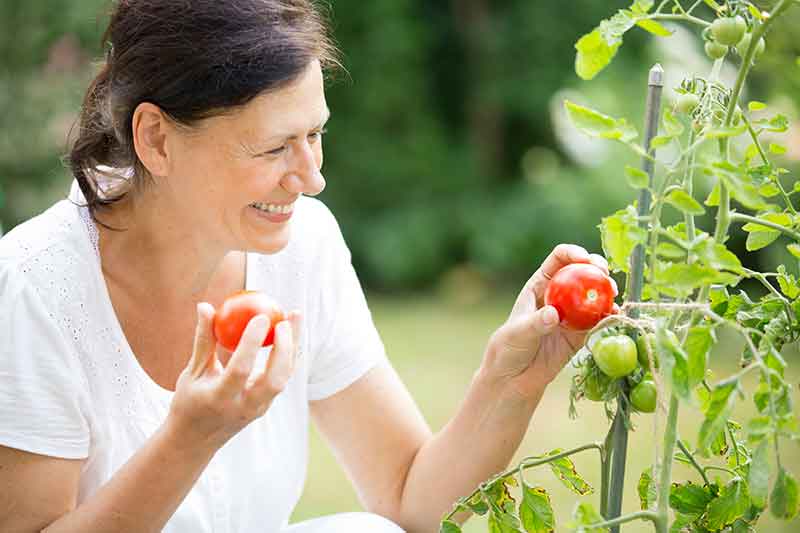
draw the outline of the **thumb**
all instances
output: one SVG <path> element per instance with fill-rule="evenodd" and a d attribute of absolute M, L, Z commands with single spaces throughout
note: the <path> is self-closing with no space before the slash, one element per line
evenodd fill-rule
<path fill-rule="evenodd" d="M 527 313 L 511 323 L 508 333 L 512 339 L 520 339 L 516 341 L 512 341 L 512 344 L 518 344 L 525 339 L 531 341 L 547 335 L 557 329 L 559 322 L 559 316 L 555 307 L 547 305 L 533 311 Z"/>
<path fill-rule="evenodd" d="M 216 341 L 213 332 L 213 322 L 215 311 L 212 305 L 206 302 L 202 302 L 197 304 L 197 324 L 195 334 L 193 352 L 188 367 L 192 376 L 197 376 L 201 375 L 208 365 L 210 360 L 214 355 L 216 346 Z"/>

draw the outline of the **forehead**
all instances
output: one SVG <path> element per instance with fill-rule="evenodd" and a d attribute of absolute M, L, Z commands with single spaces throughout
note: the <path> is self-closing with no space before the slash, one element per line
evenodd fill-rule
<path fill-rule="evenodd" d="M 255 98 L 235 114 L 229 117 L 235 124 L 234 128 L 239 134 L 263 139 L 268 137 L 293 135 L 318 126 L 327 117 L 328 111 L 324 91 L 324 79 L 319 62 L 314 60 L 296 80 L 281 88 L 261 95 Z"/>

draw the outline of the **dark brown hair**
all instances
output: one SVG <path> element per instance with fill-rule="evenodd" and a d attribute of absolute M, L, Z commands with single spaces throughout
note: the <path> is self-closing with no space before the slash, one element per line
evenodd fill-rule
<path fill-rule="evenodd" d="M 295 80 L 313 60 L 320 60 L 324 67 L 339 65 L 323 14 L 312 0 L 117 0 L 102 40 L 106 52 L 103 67 L 87 89 L 78 123 L 78 131 L 65 160 L 78 183 L 94 218 L 98 209 L 121 200 L 132 188 L 142 186 L 148 175 L 135 153 L 132 135 L 132 117 L 137 106 L 145 101 L 155 104 L 176 124 L 189 127 L 203 119 L 229 112 L 263 93 L 283 87 Z M 108 191 L 98 182 L 121 181 L 123 185 Z M 132 174 L 120 175 L 124 169 L 132 169 Z"/>

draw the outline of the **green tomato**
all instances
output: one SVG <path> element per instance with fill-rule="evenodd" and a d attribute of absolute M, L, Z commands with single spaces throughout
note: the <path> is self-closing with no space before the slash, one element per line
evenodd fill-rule
<path fill-rule="evenodd" d="M 584 397 L 592 401 L 602 401 L 611 383 L 611 379 L 601 372 L 591 371 L 586 377 L 583 383 L 583 387 Z"/>
<path fill-rule="evenodd" d="M 654 381 L 649 379 L 645 379 L 638 384 L 631 390 L 629 398 L 633 407 L 638 411 L 646 413 L 651 413 L 655 411 L 657 400 L 657 390 Z"/>
<path fill-rule="evenodd" d="M 679 113 L 690 114 L 699 104 L 700 100 L 699 96 L 692 93 L 688 93 L 684 94 L 680 94 L 676 101 L 676 108 Z"/>
<path fill-rule="evenodd" d="M 710 30 L 712 36 L 715 41 L 723 45 L 736 45 L 742 38 L 747 28 L 746 22 L 743 17 L 738 15 L 734 17 L 725 17 L 716 19 L 712 24 Z"/>
<path fill-rule="evenodd" d="M 710 59 L 715 60 L 719 59 L 727 55 L 728 49 L 728 45 L 723 45 L 714 41 L 707 41 L 704 46 L 706 54 Z"/>
<path fill-rule="evenodd" d="M 735 45 L 738 53 L 743 59 L 751 43 L 752 35 L 750 32 L 747 32 L 740 41 Z M 753 59 L 754 61 L 760 57 L 765 50 L 765 42 L 762 36 L 759 40 L 756 46 Z"/>
<path fill-rule="evenodd" d="M 610 377 L 615 378 L 626 376 L 635 370 L 637 366 L 637 351 L 635 342 L 626 335 L 616 335 L 605 337 L 597 341 L 592 349 L 594 361 L 603 373 Z"/>

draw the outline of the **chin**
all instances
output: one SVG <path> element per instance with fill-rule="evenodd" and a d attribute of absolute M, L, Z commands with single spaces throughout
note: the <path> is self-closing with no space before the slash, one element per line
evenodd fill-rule
<path fill-rule="evenodd" d="M 285 229 L 273 235 L 259 239 L 254 239 L 250 241 L 250 246 L 248 246 L 248 251 L 263 254 L 274 254 L 283 250 L 289 243 L 291 235 L 290 225 L 285 228 Z"/>

